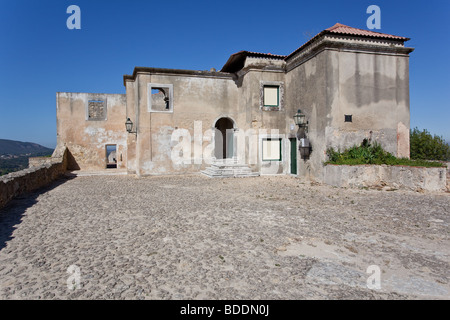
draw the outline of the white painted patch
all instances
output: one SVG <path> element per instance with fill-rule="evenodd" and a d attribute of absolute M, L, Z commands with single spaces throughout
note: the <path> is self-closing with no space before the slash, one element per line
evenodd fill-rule
<path fill-rule="evenodd" d="M 104 128 L 90 127 L 86 127 L 84 131 L 86 134 L 92 137 L 92 136 L 96 136 L 100 134 L 104 134 L 105 133 L 105 129 Z"/>
<path fill-rule="evenodd" d="M 151 161 L 147 161 L 143 163 L 141 167 L 142 171 L 146 172 L 144 173 L 149 173 L 154 169 L 155 163 Z"/>
<path fill-rule="evenodd" d="M 108 131 L 103 128 L 99 128 L 90 126 L 85 128 L 84 133 L 85 131 L 85 137 L 88 137 L 89 140 L 88 143 L 96 143 L 97 149 L 102 148 L 107 144 L 115 144 L 122 147 L 125 151 L 126 147 L 126 133 L 121 132 L 117 132 L 109 130 Z M 83 139 L 87 140 L 86 138 Z"/>

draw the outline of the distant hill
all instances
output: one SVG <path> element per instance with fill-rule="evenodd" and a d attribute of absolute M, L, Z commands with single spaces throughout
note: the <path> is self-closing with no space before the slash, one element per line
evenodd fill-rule
<path fill-rule="evenodd" d="M 16 141 L 12 140 L 0 139 L 0 155 L 33 155 L 42 154 L 44 155 L 53 153 L 53 149 L 48 148 L 35 143 L 28 142 L 24 142 Z"/>
<path fill-rule="evenodd" d="M 49 156 L 53 153 L 53 149 L 48 148 L 35 143 L 28 142 L 24 142 L 2 139 L 0 139 L 0 176 L 6 174 L 24 169 L 28 167 L 28 157 Z"/>

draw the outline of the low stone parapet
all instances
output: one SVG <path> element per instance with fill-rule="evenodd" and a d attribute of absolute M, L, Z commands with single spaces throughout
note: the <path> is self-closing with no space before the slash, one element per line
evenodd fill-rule
<path fill-rule="evenodd" d="M 29 168 L 8 174 L 0 177 L 0 208 L 6 205 L 11 199 L 24 193 L 32 191 L 45 186 L 49 184 L 60 177 L 65 173 L 67 165 L 66 148 L 62 150 L 55 150 L 53 158 L 48 158 L 40 164 L 34 162 Z"/>
<path fill-rule="evenodd" d="M 417 191 L 438 191 L 445 192 L 447 185 L 447 168 L 443 167 L 432 167 L 428 168 L 424 167 L 396 166 L 380 165 L 337 165 L 327 164 L 324 169 L 323 183 L 338 187 L 377 188 L 385 188 L 389 190 L 396 189 L 407 189 Z"/>
<path fill-rule="evenodd" d="M 57 163 L 61 161 L 61 158 L 59 157 L 30 157 L 28 158 L 29 168 L 31 168 L 38 167 L 42 165 L 48 164 L 52 164 Z"/>

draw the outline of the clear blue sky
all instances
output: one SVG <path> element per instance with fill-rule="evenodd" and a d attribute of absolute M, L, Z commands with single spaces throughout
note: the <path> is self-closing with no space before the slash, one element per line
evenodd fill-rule
<path fill-rule="evenodd" d="M 213 67 L 219 71 L 231 54 L 241 50 L 280 54 L 289 54 L 305 42 L 308 34 L 315 34 L 339 22 L 354 27 L 367 29 L 367 6 L 374 4 L 381 8 L 381 29 L 376 31 L 410 37 L 406 45 L 415 48 L 410 58 L 410 84 L 411 126 L 425 129 L 450 141 L 450 53 L 450 0 L 409 1 L 350 0 L 330 1 L 245 1 L 196 1 L 92 0 L 50 1 L 0 0 L 0 138 L 34 142 L 53 148 L 56 143 L 56 92 L 75 92 L 125 93 L 122 80 L 123 74 L 131 74 L 136 66 L 208 70 Z M 70 30 L 66 27 L 67 7 L 74 4 L 81 8 L 81 30 Z"/>

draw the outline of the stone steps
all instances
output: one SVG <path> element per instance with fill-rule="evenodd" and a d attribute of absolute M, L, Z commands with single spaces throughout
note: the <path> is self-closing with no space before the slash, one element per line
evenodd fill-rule
<path fill-rule="evenodd" d="M 236 163 L 236 161 L 232 159 L 227 159 L 224 161 L 222 160 L 212 163 L 211 166 L 206 168 L 205 170 L 201 171 L 201 174 L 205 175 L 212 178 L 240 177 L 255 177 L 260 175 L 259 172 L 254 172 L 246 165 Z"/>

